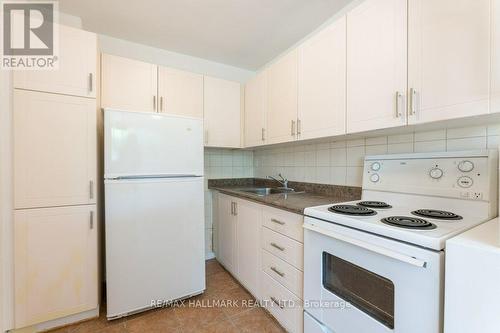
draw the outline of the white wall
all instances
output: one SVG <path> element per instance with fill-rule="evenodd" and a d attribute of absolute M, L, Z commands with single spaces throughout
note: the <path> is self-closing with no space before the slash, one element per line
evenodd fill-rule
<path fill-rule="evenodd" d="M 299 142 L 289 146 L 274 148 L 262 148 L 254 152 L 254 175 L 260 178 L 281 173 L 290 180 L 317 183 L 340 185 L 361 186 L 363 161 L 365 155 L 441 151 L 450 151 L 493 148 L 497 148 L 500 140 L 500 123 L 491 125 L 452 129 L 443 129 L 427 132 L 417 132 L 408 134 L 385 136 L 345 141 L 336 141 L 313 144 L 303 144 Z"/>
<path fill-rule="evenodd" d="M 3 333 L 4 329 L 10 328 L 12 316 L 12 281 L 13 279 L 12 260 L 12 175 L 11 127 L 12 122 L 11 105 L 11 77 L 10 72 L 4 71 L 0 71 L 0 328 Z"/>
<path fill-rule="evenodd" d="M 245 82 L 256 73 L 254 72 L 223 64 L 203 59 L 152 47 L 104 35 L 98 35 L 98 41 L 101 52 L 130 58 L 147 62 L 189 71 L 202 74 L 240 82 Z"/>

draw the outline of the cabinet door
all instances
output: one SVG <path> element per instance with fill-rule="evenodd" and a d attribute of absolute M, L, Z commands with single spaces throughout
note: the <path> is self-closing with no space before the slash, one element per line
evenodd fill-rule
<path fill-rule="evenodd" d="M 205 146 L 235 148 L 239 148 L 241 144 L 241 87 L 239 83 L 211 77 L 204 76 L 204 114 L 205 136 Z"/>
<path fill-rule="evenodd" d="M 236 219 L 234 213 L 234 202 L 233 197 L 220 194 L 218 196 L 218 245 L 218 255 L 217 259 L 231 272 L 236 275 L 237 271 L 236 260 Z"/>
<path fill-rule="evenodd" d="M 15 327 L 19 328 L 93 309 L 98 306 L 98 289 L 97 234 L 98 226 L 95 218 L 96 206 L 75 206 L 69 207 L 17 210 L 14 214 L 15 221 L 14 225 L 15 257 L 14 263 L 15 293 Z"/>
<path fill-rule="evenodd" d="M 163 67 L 159 67 L 158 87 L 159 105 L 159 112 L 170 114 L 187 116 L 199 118 L 203 118 L 203 76 L 199 74 Z"/>
<path fill-rule="evenodd" d="M 492 50 L 492 66 L 491 85 L 492 89 L 491 106 L 491 112 L 500 112 L 500 0 L 493 0 L 492 5 L 492 43 L 493 41 Z"/>
<path fill-rule="evenodd" d="M 489 113 L 490 75 L 490 0 L 439 0 L 409 0 L 409 23 L 408 40 L 409 44 L 408 65 L 410 95 L 409 96 L 409 123 L 422 123 Z"/>
<path fill-rule="evenodd" d="M 259 287 L 258 283 L 260 268 L 260 230 L 262 223 L 262 209 L 260 205 L 243 200 L 236 200 L 237 232 L 237 252 L 238 272 L 237 276 L 241 283 L 254 295 L 258 295 Z"/>
<path fill-rule="evenodd" d="M 267 77 L 267 72 L 263 71 L 246 83 L 245 88 L 245 147 L 259 146 L 265 144 L 266 134 L 266 109 Z"/>
<path fill-rule="evenodd" d="M 157 66 L 152 64 L 116 56 L 106 54 L 102 54 L 101 75 L 101 106 L 104 108 L 113 108 L 131 111 L 156 112 L 158 108 L 157 97 Z"/>
<path fill-rule="evenodd" d="M 32 90 L 71 95 L 89 97 L 96 97 L 96 83 L 98 79 L 96 75 L 97 61 L 97 46 L 96 35 L 82 30 L 60 25 L 59 28 L 59 44 L 58 69 L 52 70 L 18 71 L 14 72 L 14 87 Z"/>
<path fill-rule="evenodd" d="M 346 100 L 346 21 L 344 16 L 299 47 L 299 68 L 298 125 L 298 134 L 300 139 L 308 139 L 345 134 Z"/>
<path fill-rule="evenodd" d="M 406 125 L 406 110 L 405 95 L 407 84 L 407 16 L 406 0 L 367 0 L 347 14 L 347 132 L 350 133 Z"/>
<path fill-rule="evenodd" d="M 13 102 L 14 114 L 14 178 L 15 208 L 26 208 L 71 205 L 95 203 L 96 179 L 96 158 L 97 154 L 96 135 L 96 103 L 95 99 L 28 91 L 15 89 Z"/>
<path fill-rule="evenodd" d="M 267 143 L 278 143 L 292 141 L 296 139 L 297 102 L 297 75 L 298 59 L 297 50 L 293 50 L 268 68 L 268 98 L 267 121 Z"/>

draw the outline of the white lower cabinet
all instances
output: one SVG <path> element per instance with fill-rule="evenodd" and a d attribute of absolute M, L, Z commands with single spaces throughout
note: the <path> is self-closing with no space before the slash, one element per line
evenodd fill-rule
<path fill-rule="evenodd" d="M 302 300 L 297 297 L 287 289 L 264 272 L 261 272 L 261 301 L 263 305 L 278 321 L 288 332 L 303 332 L 303 313 Z"/>
<path fill-rule="evenodd" d="M 218 244 L 217 259 L 227 270 L 234 274 L 237 272 L 236 261 L 236 217 L 234 214 L 234 210 L 235 198 L 222 194 L 218 194 L 218 222 Z"/>
<path fill-rule="evenodd" d="M 20 328 L 55 319 L 97 308 L 98 304 L 98 275 L 97 232 L 96 205 L 83 205 L 67 207 L 16 210 L 14 214 L 15 265 L 14 269 L 15 289 L 15 328 Z"/>
<path fill-rule="evenodd" d="M 260 222 L 262 219 L 262 210 L 260 205 L 243 200 L 237 200 L 236 205 L 235 212 L 237 220 L 237 240 L 236 253 L 238 265 L 237 275 L 241 283 L 254 295 L 258 293 L 258 289 L 259 271 L 260 263 L 258 254 L 260 249 L 259 243 L 260 233 Z"/>
<path fill-rule="evenodd" d="M 303 216 L 219 193 L 217 197 L 217 230 L 218 242 L 217 259 L 247 290 L 251 292 L 288 332 L 299 333 L 303 332 L 303 308 L 302 304 L 303 294 Z"/>

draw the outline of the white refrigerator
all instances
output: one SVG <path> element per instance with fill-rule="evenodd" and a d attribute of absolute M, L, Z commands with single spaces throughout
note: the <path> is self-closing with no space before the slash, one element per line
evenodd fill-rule
<path fill-rule="evenodd" d="M 201 119 L 152 113 L 132 112 L 104 109 L 104 158 L 105 214 L 106 279 L 107 291 L 107 319 L 114 319 L 148 309 L 157 301 L 167 302 L 201 293 L 205 290 L 204 234 L 203 124 Z"/>

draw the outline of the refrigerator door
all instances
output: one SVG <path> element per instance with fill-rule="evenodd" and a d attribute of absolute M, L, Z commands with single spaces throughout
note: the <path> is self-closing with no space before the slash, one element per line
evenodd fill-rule
<path fill-rule="evenodd" d="M 109 109 L 105 109 L 104 113 L 105 179 L 127 176 L 166 175 L 170 176 L 203 175 L 203 123 L 202 119 L 153 113 L 129 112 Z"/>
<path fill-rule="evenodd" d="M 111 319 L 149 308 L 153 301 L 160 300 L 169 301 L 200 293 L 205 289 L 204 242 L 204 227 L 203 177 L 194 178 L 162 179 L 105 180 L 106 216 L 106 267 L 107 289 L 107 316 Z"/>

